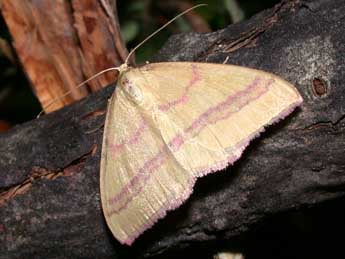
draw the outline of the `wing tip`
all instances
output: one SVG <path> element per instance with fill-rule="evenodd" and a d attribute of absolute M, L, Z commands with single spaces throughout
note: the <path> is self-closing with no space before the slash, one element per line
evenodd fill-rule
<path fill-rule="evenodd" d="M 273 117 L 265 126 L 268 126 L 278 122 L 286 117 L 291 113 L 298 107 L 303 103 L 303 99 L 300 94 L 298 94 L 298 98 L 293 102 L 286 108 L 280 112 L 277 116 Z"/>

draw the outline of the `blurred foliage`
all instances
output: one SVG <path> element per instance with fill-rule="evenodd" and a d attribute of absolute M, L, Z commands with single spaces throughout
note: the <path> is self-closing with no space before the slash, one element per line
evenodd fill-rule
<path fill-rule="evenodd" d="M 118 9 L 122 35 L 127 44 L 128 50 L 134 47 L 143 40 L 151 33 L 156 30 L 179 13 L 173 5 L 180 1 L 172 0 L 165 0 L 163 5 L 162 1 L 146 0 L 131 0 L 127 1 L 118 1 Z M 239 11 L 243 13 L 243 18 L 246 19 L 258 12 L 264 9 L 271 7 L 280 1 L 274 0 L 261 0 L 263 1 L 247 0 L 238 1 L 230 0 L 190 0 L 191 5 L 195 5 L 203 3 L 208 5 L 194 10 L 203 18 L 213 31 L 221 29 L 232 23 L 234 16 L 229 9 L 235 1 L 239 7 Z M 171 34 L 192 31 L 192 28 L 187 21 L 185 17 L 181 17 L 167 28 L 161 32 L 152 40 L 148 42 L 139 49 L 136 54 L 136 59 L 138 63 L 144 62 L 160 48 Z"/>
<path fill-rule="evenodd" d="M 37 100 L 32 92 L 28 81 L 17 58 L 11 58 L 6 53 L 5 48 L 0 46 L 0 75 L 1 79 L 0 92 L 0 122 L 13 125 L 35 118 L 41 108 Z M 151 33 L 163 25 L 170 19 L 182 11 L 174 7 L 178 1 L 174 0 L 167 0 L 163 1 L 153 0 L 128 0 L 126 1 L 118 0 L 118 12 L 122 32 L 128 48 L 131 49 Z M 234 0 L 184 0 L 192 6 L 201 3 L 205 3 L 209 6 L 198 8 L 196 11 L 209 26 L 214 31 L 225 27 L 231 23 L 233 14 L 230 12 L 229 8 Z M 149 59 L 156 51 L 160 49 L 169 36 L 176 33 L 192 31 L 192 27 L 183 16 L 141 47 L 136 54 L 137 63 L 141 63 Z M 245 0 L 236 2 L 240 11 L 244 13 L 244 20 L 263 9 L 271 7 L 279 0 L 264 0 L 260 1 L 252 0 Z M 1 16 L 0 21 L 0 39 L 11 43 L 11 39 L 5 24 Z"/>

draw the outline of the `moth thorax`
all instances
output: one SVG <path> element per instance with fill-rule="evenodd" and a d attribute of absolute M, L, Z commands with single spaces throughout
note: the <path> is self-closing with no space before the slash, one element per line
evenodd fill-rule
<path fill-rule="evenodd" d="M 135 102 L 139 104 L 143 102 L 143 95 L 142 90 L 138 87 L 134 81 L 129 79 L 126 75 L 127 74 L 123 74 L 120 79 L 120 85 L 121 87 L 128 96 Z"/>

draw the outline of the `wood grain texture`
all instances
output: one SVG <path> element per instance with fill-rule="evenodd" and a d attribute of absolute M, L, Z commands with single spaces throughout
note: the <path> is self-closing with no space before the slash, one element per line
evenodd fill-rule
<path fill-rule="evenodd" d="M 202 247 L 217 246 L 222 239 L 231 239 L 252 229 L 254 224 L 282 212 L 316 205 L 329 200 L 344 197 L 345 178 L 344 173 L 345 127 L 344 120 L 345 114 L 344 99 L 345 61 L 342 56 L 345 40 L 343 29 L 345 8 L 344 1 L 285 2 L 273 9 L 263 12 L 249 20 L 229 27 L 224 30 L 205 35 L 191 34 L 173 36 L 153 60 L 159 61 L 208 61 L 222 63 L 227 55 L 231 63 L 260 69 L 274 73 L 296 85 L 304 99 L 303 108 L 295 112 L 291 118 L 271 128 L 255 141 L 231 170 L 205 177 L 195 187 L 195 191 L 188 202 L 138 239 L 130 249 L 122 246 L 113 238 L 104 221 L 99 200 L 99 168 L 102 132 L 107 101 L 115 88 L 109 87 L 78 103 L 63 110 L 19 126 L 0 136 L 0 182 L 2 204 L 0 211 L 0 258 L 21 258 L 37 256 L 47 258 L 80 257 L 107 258 L 122 258 L 126 256 L 151 257 L 158 254 L 170 254 L 174 251 L 189 248 L 196 253 Z M 328 89 L 321 97 L 313 94 L 312 83 L 315 77 L 322 78 Z M 224 53 L 226 47 L 236 51 Z"/>
<path fill-rule="evenodd" d="M 34 1 L 6 0 L 1 2 L 1 11 L 13 39 L 13 45 L 36 94 L 43 107 L 70 90 L 71 94 L 58 100 L 45 109 L 47 113 L 53 111 L 84 97 L 89 93 L 107 85 L 116 79 L 116 73 L 100 77 L 90 83 L 89 87 L 75 88 L 78 84 L 103 69 L 123 63 L 127 50 L 119 34 L 118 22 L 113 7 L 106 1 L 92 1 L 88 0 L 82 1 L 45 1 L 40 0 Z"/>

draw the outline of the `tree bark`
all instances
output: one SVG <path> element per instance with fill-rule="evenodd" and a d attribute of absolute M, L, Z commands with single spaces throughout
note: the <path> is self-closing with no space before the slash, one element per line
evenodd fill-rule
<path fill-rule="evenodd" d="M 112 82 L 116 79 L 116 73 L 99 76 L 96 80 L 90 82 L 81 88 L 75 88 L 80 82 L 102 70 L 123 63 L 128 53 L 124 42 L 121 37 L 117 16 L 115 0 L 96 0 L 51 1 L 41 0 L 29 1 L 13 0 L 4 0 L 1 4 L 1 12 L 11 34 L 16 51 L 35 92 L 45 111 L 49 113 L 84 97 L 90 92 L 96 91 Z M 62 97 L 60 97 L 70 90 L 70 94 Z"/>
<path fill-rule="evenodd" d="M 152 60 L 156 62 L 181 60 L 222 63 L 228 56 L 229 63 L 270 71 L 288 80 L 298 88 L 304 99 L 303 105 L 284 120 L 270 127 L 260 137 L 253 141 L 240 160 L 227 170 L 204 177 L 197 182 L 194 193 L 184 205 L 169 214 L 144 234 L 130 247 L 122 246 L 113 238 L 106 225 L 102 213 L 99 195 L 99 168 L 102 134 L 107 100 L 114 90 L 114 86 L 110 86 L 75 104 L 36 120 L 23 124 L 0 136 L 0 244 L 0 258 L 26 258 L 31 257 L 54 258 L 74 257 L 107 258 L 120 258 L 124 255 L 150 257 L 161 254 L 167 255 L 177 250 L 210 244 L 246 233 L 255 223 L 280 212 L 307 207 L 345 196 L 345 104 L 345 71 L 344 46 L 345 2 L 341 0 L 320 1 L 284 1 L 270 10 L 265 11 L 244 22 L 232 25 L 223 30 L 208 34 L 191 33 L 173 36 Z"/>

